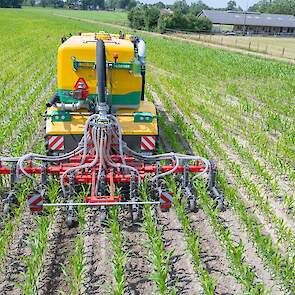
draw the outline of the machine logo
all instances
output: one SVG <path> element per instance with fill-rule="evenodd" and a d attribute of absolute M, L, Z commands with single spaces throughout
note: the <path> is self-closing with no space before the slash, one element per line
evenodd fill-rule
<path fill-rule="evenodd" d="M 59 151 L 64 150 L 64 137 L 62 136 L 48 136 L 48 148 L 52 151 Z"/>
<path fill-rule="evenodd" d="M 141 150 L 145 151 L 149 151 L 157 149 L 156 148 L 156 136 L 142 136 L 141 139 Z"/>

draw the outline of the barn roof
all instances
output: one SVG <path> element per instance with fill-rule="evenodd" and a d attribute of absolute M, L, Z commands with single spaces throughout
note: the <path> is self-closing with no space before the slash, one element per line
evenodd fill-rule
<path fill-rule="evenodd" d="M 209 10 L 203 10 L 200 15 L 207 17 L 213 24 L 236 25 L 245 25 L 243 24 L 257 26 L 282 27 L 291 27 L 295 28 L 295 17 L 292 15 L 270 14 L 265 13 L 249 12 L 246 13 L 242 12 L 227 11 Z"/>

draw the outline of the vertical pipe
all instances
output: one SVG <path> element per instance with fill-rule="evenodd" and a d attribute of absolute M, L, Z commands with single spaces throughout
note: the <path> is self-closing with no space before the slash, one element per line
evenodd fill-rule
<path fill-rule="evenodd" d="M 96 90 L 97 90 L 98 99 L 98 103 L 101 104 L 101 103 L 105 104 L 106 102 L 105 92 L 106 86 L 106 63 L 105 46 L 103 40 L 97 40 L 96 45 L 96 70 L 97 86 Z"/>

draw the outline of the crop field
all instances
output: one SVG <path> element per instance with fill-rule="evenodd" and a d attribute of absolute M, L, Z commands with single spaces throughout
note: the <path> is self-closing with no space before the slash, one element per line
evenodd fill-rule
<path fill-rule="evenodd" d="M 177 33 L 176 36 L 187 38 L 194 40 L 225 46 L 233 48 L 237 48 L 249 51 L 271 55 L 273 56 L 286 58 L 294 60 L 295 58 L 295 51 L 294 47 L 295 43 L 295 37 L 270 37 L 248 36 L 229 36 L 219 35 L 189 34 Z"/>
<path fill-rule="evenodd" d="M 174 194 L 174 207 L 168 212 L 163 213 L 145 204 L 142 220 L 133 225 L 127 212 L 121 208 L 112 207 L 106 226 L 100 226 L 97 209 L 78 207 L 78 226 L 68 229 L 65 223 L 66 212 L 62 209 L 52 209 L 41 215 L 31 215 L 25 203 L 25 197 L 31 189 L 31 183 L 24 183 L 18 194 L 18 205 L 8 217 L 2 213 L 3 201 L 0 202 L 0 294 L 202 294 L 295 294 L 295 241 L 294 234 L 295 194 L 295 67 L 286 63 L 266 60 L 163 38 L 147 33 L 141 33 L 147 44 L 147 83 L 146 98 L 154 102 L 158 108 L 162 150 L 196 154 L 216 161 L 218 168 L 218 185 L 224 196 L 227 209 L 223 212 L 217 209 L 200 179 L 195 182 L 198 211 L 187 212 L 178 183 L 172 178 L 167 179 L 167 185 Z M 80 18 L 94 20 L 92 23 L 61 17 L 59 10 L 39 9 L 0 9 L 0 127 L 0 155 L 21 155 L 28 152 L 44 152 L 43 133 L 43 115 L 46 103 L 56 89 L 56 53 L 62 35 L 103 30 L 118 33 L 118 28 L 109 23 L 122 24 L 124 16 L 116 23 L 109 12 L 104 18 L 93 18 L 94 12 L 83 12 Z M 54 202 L 62 195 L 59 186 L 54 181 L 49 188 L 49 198 Z M 143 185 L 140 192 L 142 200 L 149 199 L 149 189 Z M 8 187 L 4 177 L 0 183 L 1 195 Z"/>

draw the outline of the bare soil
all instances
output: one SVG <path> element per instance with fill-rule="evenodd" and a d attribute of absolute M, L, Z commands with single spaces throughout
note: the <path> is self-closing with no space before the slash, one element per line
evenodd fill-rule
<path fill-rule="evenodd" d="M 94 294 L 99 295 L 103 295 L 108 294 L 108 291 L 112 283 L 112 269 L 111 262 L 112 258 L 111 253 L 111 247 L 108 240 L 107 233 L 107 229 L 100 224 L 98 216 L 100 215 L 98 209 L 88 208 L 86 212 L 86 222 L 84 235 L 85 235 L 84 245 L 85 257 L 85 261 L 86 267 L 82 294 L 89 295 Z"/>
<path fill-rule="evenodd" d="M 77 234 L 79 229 L 76 227 L 69 229 L 66 224 L 66 213 L 64 209 L 57 208 L 57 210 L 49 235 L 47 250 L 45 254 L 45 258 L 41 275 L 38 284 L 38 295 L 47 295 L 60 294 L 61 291 L 68 293 L 71 291 L 68 289 L 65 276 L 63 272 L 63 267 L 67 266 L 69 255 L 73 252 L 75 244 L 75 238 Z"/>
<path fill-rule="evenodd" d="M 33 231 L 36 227 L 36 225 L 33 220 L 30 212 L 28 208 L 26 208 L 21 221 L 20 225 L 14 233 L 13 240 L 9 247 L 8 254 L 1 269 L 0 278 L 0 294 L 18 295 L 21 294 L 21 290 L 20 285 L 23 279 L 23 275 L 26 271 L 26 267 L 24 262 L 24 258 L 30 256 L 30 250 L 28 238 Z"/>
<path fill-rule="evenodd" d="M 225 213 L 220 214 L 228 224 L 232 230 L 234 229 L 234 237 L 238 243 L 241 238 L 245 246 L 245 258 L 248 264 L 251 265 L 257 276 L 257 279 L 265 283 L 266 287 L 274 293 L 271 294 L 281 294 L 281 289 L 277 282 L 273 279 L 272 274 L 268 271 L 260 257 L 258 255 L 253 245 L 250 241 L 245 230 L 241 226 L 234 212 L 229 208 L 228 208 Z M 176 112 L 177 112 L 182 116 L 189 127 L 191 124 L 187 118 L 183 114 L 175 103 L 173 105 Z M 208 147 L 206 147 L 207 152 L 215 159 L 218 159 L 218 155 L 217 155 Z M 221 165 L 221 159 L 218 163 L 218 168 L 225 172 L 228 170 L 224 165 Z M 194 134 L 195 132 L 195 137 L 201 140 L 202 136 L 196 131 L 198 130 L 193 129 Z M 229 179 L 233 179 L 227 174 L 226 174 Z M 241 192 L 241 197 L 244 196 Z M 222 291 L 222 287 L 221 285 L 221 293 Z"/>
<path fill-rule="evenodd" d="M 144 245 L 147 238 L 144 232 L 140 223 L 132 223 L 128 217 L 121 221 L 122 229 L 121 229 L 124 240 L 127 256 L 126 267 L 125 272 L 127 280 L 127 285 L 126 294 L 131 295 L 149 295 L 154 288 L 154 283 L 151 281 L 150 276 L 151 272 L 152 272 L 150 264 L 148 262 L 148 254 Z"/>
<path fill-rule="evenodd" d="M 173 251 L 170 264 L 170 274 L 169 283 L 171 287 L 175 287 L 177 291 L 175 292 L 178 294 L 202 294 L 202 288 L 200 282 L 196 273 L 194 269 L 193 262 L 192 258 L 189 252 L 188 252 L 184 234 L 182 230 L 182 227 L 173 209 L 168 212 L 163 213 L 158 209 L 157 216 L 157 220 L 159 221 L 159 225 L 163 228 L 163 236 L 165 241 L 165 245 L 166 251 Z"/>

